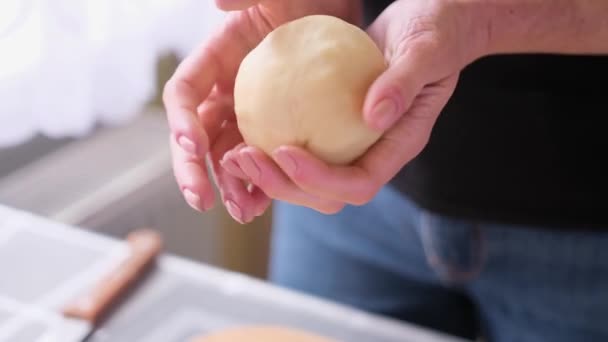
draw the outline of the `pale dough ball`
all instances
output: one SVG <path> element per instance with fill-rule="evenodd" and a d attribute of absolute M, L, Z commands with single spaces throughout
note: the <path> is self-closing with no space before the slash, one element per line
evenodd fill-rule
<path fill-rule="evenodd" d="M 288 328 L 268 326 L 248 326 L 229 329 L 197 338 L 190 342 L 335 342 L 325 338 L 305 332 Z"/>
<path fill-rule="evenodd" d="M 360 156 L 379 139 L 381 133 L 367 127 L 363 119 L 362 108 L 367 91 L 373 82 L 387 67 L 382 53 L 371 39 L 363 30 L 336 17 L 320 15 L 313 15 L 290 22 L 279 27 L 267 36 L 242 62 L 236 80 L 234 98 L 238 126 L 246 144 L 259 148 L 269 154 L 281 145 L 294 145 L 304 147 L 321 159 L 332 164 L 349 164 Z"/>

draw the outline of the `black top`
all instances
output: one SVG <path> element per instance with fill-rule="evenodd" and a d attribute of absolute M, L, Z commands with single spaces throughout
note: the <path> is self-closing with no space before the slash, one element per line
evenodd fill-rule
<path fill-rule="evenodd" d="M 555 228 L 608 228 L 608 167 L 605 163 L 608 158 L 608 57 L 549 55 L 505 55 L 486 57 L 471 64 L 463 71 L 455 93 L 441 114 L 427 146 L 421 154 L 401 171 L 392 184 L 424 208 L 441 214 L 468 219 L 517 224 L 531 224 Z M 372 21 L 391 1 L 366 1 L 366 17 Z"/>

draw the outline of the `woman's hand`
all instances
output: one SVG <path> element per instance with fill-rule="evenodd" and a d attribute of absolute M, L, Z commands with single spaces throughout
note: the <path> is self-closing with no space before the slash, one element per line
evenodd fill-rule
<path fill-rule="evenodd" d="M 239 10 L 230 14 L 224 26 L 210 39 L 183 61 L 165 87 L 163 96 L 171 132 L 170 142 L 173 156 L 173 166 L 176 179 L 188 203 L 197 210 L 209 210 L 214 204 L 214 191 L 206 165 L 207 160 L 217 184 L 224 204 L 235 219 L 241 222 L 248 222 L 265 211 L 270 204 L 270 200 L 263 190 L 242 181 L 244 174 L 237 172 L 230 173 L 219 165 L 225 153 L 243 142 L 236 125 L 233 104 L 233 89 L 238 67 L 245 56 L 272 30 L 283 23 L 311 14 L 324 14 L 336 16 L 354 23 L 361 19 L 360 1 L 348 0 L 216 0 L 218 7 L 227 10 Z M 320 204 L 327 205 L 333 201 L 323 200 Z M 311 204 L 304 200 L 303 205 Z"/>
<path fill-rule="evenodd" d="M 394 2 L 367 31 L 383 51 L 389 64 L 388 70 L 377 79 L 368 92 L 364 108 L 364 118 L 370 126 L 385 132 L 381 139 L 361 158 L 354 165 L 346 167 L 331 166 L 321 161 L 303 149 L 292 146 L 279 147 L 270 157 L 256 148 L 240 145 L 226 154 L 223 164 L 232 175 L 249 180 L 272 198 L 310 207 L 324 213 L 334 213 L 340 211 L 346 204 L 361 205 L 371 200 L 379 190 L 395 176 L 403 166 L 420 153 L 427 143 L 438 115 L 454 91 L 459 73 L 466 65 L 482 55 L 486 38 L 486 30 L 477 26 L 473 13 L 469 13 L 467 6 L 462 6 L 456 1 L 434 0 L 403 0 Z"/>

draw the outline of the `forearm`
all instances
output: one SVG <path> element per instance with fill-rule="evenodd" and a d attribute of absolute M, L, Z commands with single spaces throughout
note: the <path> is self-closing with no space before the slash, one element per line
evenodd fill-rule
<path fill-rule="evenodd" d="M 593 54 L 608 54 L 608 0 L 461 0 L 472 4 L 479 16 L 481 29 L 486 31 L 486 54 L 517 53 Z"/>

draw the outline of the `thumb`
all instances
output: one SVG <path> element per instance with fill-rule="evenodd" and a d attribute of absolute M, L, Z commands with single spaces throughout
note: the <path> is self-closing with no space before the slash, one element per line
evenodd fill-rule
<path fill-rule="evenodd" d="M 413 48 L 409 48 L 405 54 L 395 56 L 384 73 L 379 76 L 371 86 L 368 91 L 364 105 L 364 119 L 369 126 L 380 131 L 384 131 L 392 126 L 403 114 L 409 110 L 415 99 L 432 77 L 432 70 L 428 56 L 420 50 Z"/>
<path fill-rule="evenodd" d="M 243 10 L 252 6 L 256 5 L 263 0 L 215 0 L 216 6 L 220 9 L 226 11 L 232 11 Z"/>

